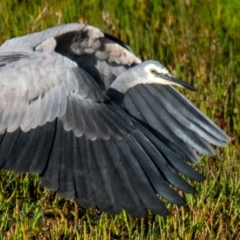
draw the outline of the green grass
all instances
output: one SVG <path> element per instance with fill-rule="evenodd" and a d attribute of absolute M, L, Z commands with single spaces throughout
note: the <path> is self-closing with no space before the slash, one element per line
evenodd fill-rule
<path fill-rule="evenodd" d="M 110 216 L 93 209 L 87 210 L 81 207 L 73 200 L 66 200 L 49 191 L 43 189 L 37 176 L 19 175 L 4 171 L 0 171 L 0 239 L 155 239 L 240 239 L 240 140 L 239 136 L 240 128 L 240 89 L 239 85 L 240 73 L 240 2 L 236 0 L 219 0 L 185 1 L 181 0 L 177 1 L 118 0 L 58 1 L 1 0 L 0 5 L 0 43 L 7 39 L 47 28 L 60 23 L 77 22 L 84 22 L 98 27 L 120 38 L 129 44 L 136 54 L 143 59 L 157 59 L 170 69 L 173 74 L 195 85 L 199 89 L 197 93 L 184 91 L 184 94 L 231 136 L 232 140 L 226 149 L 216 149 L 217 155 L 208 159 L 203 157 L 201 164 L 195 167 L 208 178 L 202 184 L 194 183 L 198 192 L 197 196 L 186 195 L 188 205 L 181 208 L 169 205 L 172 215 L 166 219 L 149 213 L 145 219 L 133 219 L 124 212 L 117 216 Z"/>

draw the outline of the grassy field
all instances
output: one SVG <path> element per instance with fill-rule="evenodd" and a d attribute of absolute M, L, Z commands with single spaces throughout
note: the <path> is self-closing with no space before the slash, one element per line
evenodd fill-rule
<path fill-rule="evenodd" d="M 106 1 L 100 0 L 76 1 L 72 0 L 62 1 L 51 0 L 47 1 L 11 0 L 0 0 L 0 43 L 7 39 L 40 30 L 59 24 L 73 22 L 82 22 L 94 25 L 116 36 L 129 44 L 135 53 L 143 59 L 155 59 L 160 61 L 175 75 L 184 80 L 193 84 L 198 89 L 198 93 L 183 92 L 187 97 L 229 134 L 232 140 L 225 149 L 216 149 L 216 157 L 202 158 L 201 164 L 195 167 L 200 171 L 205 174 L 207 178 L 203 183 L 193 183 L 199 193 L 195 196 L 186 195 L 188 206 L 180 208 L 169 205 L 172 215 L 166 219 L 149 213 L 145 219 L 134 219 L 123 212 L 117 216 L 109 216 L 94 209 L 88 210 L 82 208 L 73 200 L 66 200 L 49 191 L 43 189 L 37 176 L 23 175 L 17 175 L 11 172 L 0 171 L 0 239 L 182 239 L 186 240 L 195 239 L 240 239 L 240 139 L 239 135 L 240 127 L 240 0 L 204 0 L 200 1 L 181 0 L 177 1 L 157 0 L 152 1 L 142 0 L 114 0 Z"/>

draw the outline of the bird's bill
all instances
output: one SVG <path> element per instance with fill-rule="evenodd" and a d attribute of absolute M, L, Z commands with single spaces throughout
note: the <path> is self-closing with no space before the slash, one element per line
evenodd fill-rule
<path fill-rule="evenodd" d="M 187 89 L 194 91 L 196 91 L 196 88 L 194 87 L 190 84 L 172 76 L 173 75 L 167 74 L 163 74 L 159 73 L 155 75 L 157 76 L 156 77 L 162 78 L 160 79 L 164 81 L 163 85 L 164 84 L 169 85 L 174 85 L 186 88 Z"/>

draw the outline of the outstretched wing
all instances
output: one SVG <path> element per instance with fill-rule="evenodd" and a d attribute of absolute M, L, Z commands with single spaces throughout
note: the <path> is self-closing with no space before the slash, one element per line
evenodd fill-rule
<path fill-rule="evenodd" d="M 151 84 L 147 84 L 145 85 L 138 85 L 128 91 L 123 100 L 123 107 L 127 110 L 129 114 L 151 127 L 151 130 L 170 147 L 174 143 L 175 152 L 187 160 L 195 163 L 199 161 L 199 158 L 193 149 L 202 154 L 210 156 L 214 154 L 214 151 L 208 143 L 210 143 L 217 146 L 224 147 L 230 139 L 221 129 L 202 113 L 189 101 L 174 88 L 170 86 L 157 85 Z"/>

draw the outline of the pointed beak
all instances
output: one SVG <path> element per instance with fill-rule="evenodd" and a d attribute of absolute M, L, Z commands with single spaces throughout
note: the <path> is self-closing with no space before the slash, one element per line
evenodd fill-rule
<path fill-rule="evenodd" d="M 196 91 L 196 88 L 192 86 L 192 85 L 185 82 L 177 78 L 176 78 L 169 74 L 158 73 L 157 72 L 156 77 L 162 78 L 160 79 L 164 80 L 165 84 L 170 85 L 174 85 L 186 88 L 187 89 L 194 91 Z"/>

